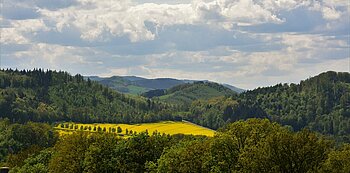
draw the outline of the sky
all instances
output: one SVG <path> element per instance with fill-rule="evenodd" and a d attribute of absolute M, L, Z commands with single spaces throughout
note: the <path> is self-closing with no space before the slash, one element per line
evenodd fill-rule
<path fill-rule="evenodd" d="M 148 78 L 169 77 L 183 79 L 209 80 L 221 83 L 227 83 L 245 89 L 252 89 L 258 87 L 299 81 L 326 71 L 350 71 L 350 0 L 186 0 L 1 0 L 1 27 L 0 68 L 30 69 L 37 68 L 63 70 L 75 74 L 104 76 L 123 75 L 134 75 Z"/>

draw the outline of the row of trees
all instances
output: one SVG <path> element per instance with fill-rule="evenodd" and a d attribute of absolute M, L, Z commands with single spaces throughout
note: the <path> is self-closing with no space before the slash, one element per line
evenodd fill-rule
<path fill-rule="evenodd" d="M 65 123 L 61 123 L 59 126 L 59 128 L 64 129 L 76 130 L 85 131 L 102 132 L 116 133 L 120 134 L 124 131 L 123 130 L 119 125 L 117 128 L 113 127 L 109 127 L 107 131 L 107 128 L 105 127 L 101 128 L 100 126 L 96 126 L 78 125 Z M 126 128 L 125 130 L 125 134 L 128 135 L 136 135 L 137 133 L 136 131 L 130 130 Z"/>
<path fill-rule="evenodd" d="M 302 130 L 298 132 L 294 132 L 276 123 L 272 123 L 266 119 L 250 119 L 246 121 L 238 121 L 221 129 L 212 138 L 178 135 L 173 136 L 156 134 L 150 135 L 142 133 L 124 140 L 113 133 L 95 133 L 89 134 L 82 132 L 66 136 L 53 147 L 38 152 L 26 158 L 16 166 L 12 167 L 12 171 L 17 172 L 102 172 L 213 172 L 293 172 L 297 173 L 316 172 L 330 172 L 345 173 L 350 172 L 350 148 L 348 144 L 338 147 L 334 146 L 334 142 L 307 130 Z M 13 164 L 10 159 L 7 164 Z"/>

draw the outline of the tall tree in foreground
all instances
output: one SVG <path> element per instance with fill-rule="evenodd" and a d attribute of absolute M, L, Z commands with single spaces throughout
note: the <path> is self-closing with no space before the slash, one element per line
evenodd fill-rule
<path fill-rule="evenodd" d="M 219 132 L 210 140 L 212 144 L 206 145 L 202 145 L 205 143 L 192 143 L 184 144 L 179 147 L 174 147 L 166 151 L 158 161 L 157 172 L 188 172 L 244 172 L 293 172 L 298 173 L 315 172 L 320 170 L 323 162 L 327 159 L 327 156 L 333 146 L 329 141 L 318 136 L 314 133 L 306 130 L 296 133 L 294 133 L 276 123 L 272 123 L 267 120 L 251 119 L 245 122 L 239 121 L 231 124 Z M 190 162 L 194 160 L 199 162 Z M 198 152 L 202 154 L 194 154 Z"/>
<path fill-rule="evenodd" d="M 50 173 L 74 172 L 79 173 L 79 172 L 83 172 L 84 168 L 83 166 L 84 164 L 85 152 L 88 148 L 90 144 L 89 138 L 87 137 L 87 133 L 74 133 L 74 134 L 66 136 L 56 144 L 54 150 L 56 151 L 53 155 L 51 161 L 50 159 L 49 167 Z"/>
<path fill-rule="evenodd" d="M 349 173 L 350 171 L 350 144 L 344 144 L 339 150 L 335 150 L 329 153 L 328 157 L 324 164 L 322 166 L 321 172 L 336 173 Z"/>

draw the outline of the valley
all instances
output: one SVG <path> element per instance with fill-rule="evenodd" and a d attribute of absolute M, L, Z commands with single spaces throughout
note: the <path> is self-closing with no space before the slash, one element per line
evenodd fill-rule
<path fill-rule="evenodd" d="M 78 74 L 72 75 L 67 72 L 37 69 L 31 70 L 16 70 L 9 69 L 0 71 L 0 166 L 10 167 L 12 172 L 72 172 L 229 172 L 233 170 L 239 172 L 258 172 L 265 169 L 275 172 L 287 172 L 291 170 L 303 170 L 298 172 L 329 172 L 333 169 L 337 172 L 349 172 L 350 115 L 350 74 L 346 72 L 338 72 L 328 71 L 301 81 L 296 84 L 279 84 L 238 93 L 220 84 L 207 81 L 199 81 L 181 84 L 165 89 L 150 90 L 140 94 L 126 94 Z M 139 80 L 136 76 L 132 80 Z"/>

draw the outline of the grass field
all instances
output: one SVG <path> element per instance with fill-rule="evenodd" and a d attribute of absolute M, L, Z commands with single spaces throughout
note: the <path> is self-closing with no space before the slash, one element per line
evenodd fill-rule
<path fill-rule="evenodd" d="M 210 129 L 193 124 L 189 122 L 184 122 L 165 121 L 163 122 L 152 123 L 132 124 L 91 124 L 69 123 L 63 123 L 65 126 L 68 125 L 68 128 L 61 128 L 61 124 L 60 124 L 54 128 L 59 131 L 60 134 L 69 134 L 75 131 L 82 131 L 97 132 L 99 126 L 102 132 L 105 127 L 106 132 L 111 132 L 111 129 L 117 129 L 119 126 L 122 130 L 122 132 L 118 134 L 126 135 L 126 128 L 130 133 L 130 131 L 139 133 L 147 130 L 150 135 L 155 131 L 159 132 L 159 133 L 163 134 L 163 133 L 172 135 L 175 134 L 201 135 L 210 136 L 214 136 L 215 131 Z M 88 130 L 90 126 L 91 130 Z M 83 126 L 83 129 L 80 128 Z M 94 127 L 96 130 L 94 131 Z M 72 125 L 72 130 L 71 128 Z"/>

